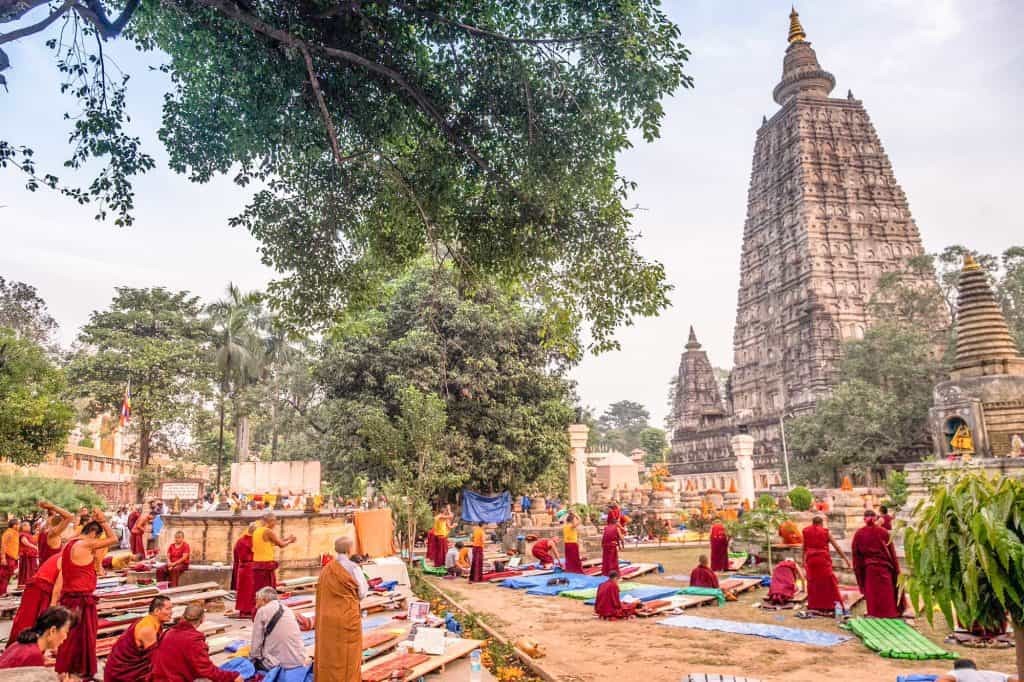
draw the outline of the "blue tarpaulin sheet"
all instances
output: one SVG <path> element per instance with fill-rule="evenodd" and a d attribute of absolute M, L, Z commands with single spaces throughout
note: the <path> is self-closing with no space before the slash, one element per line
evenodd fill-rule
<path fill-rule="evenodd" d="M 219 666 L 221 670 L 235 673 L 244 679 L 248 679 L 255 676 L 256 672 L 254 664 L 247 658 L 241 657 L 231 659 Z"/>
<path fill-rule="evenodd" d="M 850 636 L 821 631 L 755 623 L 740 622 L 718 619 L 681 615 L 658 621 L 659 624 L 678 627 L 756 636 L 798 643 L 821 646 L 833 646 L 849 640 Z"/>
<path fill-rule="evenodd" d="M 552 573 L 547 573 L 540 575 L 513 577 L 507 578 L 500 583 L 500 586 L 515 589 L 527 589 L 537 587 L 544 585 L 550 580 L 555 577 L 563 577 L 567 575 L 577 575 L 575 574 L 566 574 L 560 569 L 556 568 Z"/>
<path fill-rule="evenodd" d="M 278 666 L 267 672 L 263 678 L 263 682 L 313 682 L 313 665 L 287 669 Z"/>
<path fill-rule="evenodd" d="M 567 580 L 568 584 L 547 585 L 546 581 L 536 586 L 528 588 L 526 593 L 530 595 L 545 596 L 555 596 L 565 591 L 595 588 L 607 580 L 605 576 L 592 576 L 568 573 L 561 573 L 556 578 Z M 535 576 L 538 577 L 548 577 L 550 580 L 550 576 Z"/>
<path fill-rule="evenodd" d="M 897 682 L 934 682 L 938 679 L 938 675 L 924 674 L 911 674 L 907 675 L 899 675 L 897 678 Z"/>
<path fill-rule="evenodd" d="M 652 585 L 626 590 L 621 592 L 620 599 L 629 596 L 636 600 L 643 602 L 652 601 L 658 599 L 664 599 L 680 593 L 678 588 L 665 587 Z M 585 600 L 584 604 L 593 605 L 596 599 Z"/>
<path fill-rule="evenodd" d="M 506 492 L 491 496 L 481 495 L 468 490 L 463 490 L 462 497 L 462 509 L 461 516 L 462 520 L 472 523 L 501 523 L 511 520 L 511 498 L 510 493 Z"/>

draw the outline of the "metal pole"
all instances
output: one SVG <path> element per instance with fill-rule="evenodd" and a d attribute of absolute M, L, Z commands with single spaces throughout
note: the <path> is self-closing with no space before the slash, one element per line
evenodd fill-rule
<path fill-rule="evenodd" d="M 780 414 L 779 421 L 781 432 L 783 451 L 787 489 L 791 490 L 792 489 L 790 477 L 790 471 L 786 438 L 784 420 L 784 418 Z"/>

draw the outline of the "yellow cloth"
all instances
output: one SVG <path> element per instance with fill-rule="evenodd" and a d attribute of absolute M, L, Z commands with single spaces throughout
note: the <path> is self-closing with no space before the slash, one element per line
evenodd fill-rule
<path fill-rule="evenodd" d="M 465 569 L 470 567 L 470 562 L 469 558 L 470 548 L 464 547 L 459 550 L 457 561 L 457 563 L 460 567 Z"/>
<path fill-rule="evenodd" d="M 375 510 L 362 510 L 355 513 L 354 518 L 354 524 L 358 543 L 359 553 L 368 555 L 375 558 L 395 555 L 396 551 L 394 544 L 394 526 L 391 509 L 377 509 Z"/>
<path fill-rule="evenodd" d="M 565 543 L 569 543 L 578 544 L 578 530 L 570 523 L 565 523 L 563 526 L 563 539 Z"/>
<path fill-rule="evenodd" d="M 434 528 L 434 533 L 436 537 L 446 538 L 449 534 L 449 530 L 447 522 L 441 515 L 435 517 Z"/>
<path fill-rule="evenodd" d="M 147 629 L 147 628 L 153 630 L 154 634 L 159 635 L 161 628 L 161 623 L 153 614 L 148 614 L 139 620 L 135 628 L 135 642 L 137 646 L 141 644 L 139 637 L 140 631 Z"/>
<path fill-rule="evenodd" d="M 17 528 L 8 528 L 3 533 L 0 542 L 4 555 L 13 559 L 19 559 L 20 534 Z"/>
<path fill-rule="evenodd" d="M 271 562 L 275 560 L 274 545 L 265 537 L 269 529 L 263 526 L 259 526 L 253 533 L 253 561 L 258 562 Z"/>
<path fill-rule="evenodd" d="M 484 546 L 485 535 L 482 527 L 478 526 L 474 528 L 472 535 L 471 544 L 474 547 L 478 547 L 483 548 Z"/>

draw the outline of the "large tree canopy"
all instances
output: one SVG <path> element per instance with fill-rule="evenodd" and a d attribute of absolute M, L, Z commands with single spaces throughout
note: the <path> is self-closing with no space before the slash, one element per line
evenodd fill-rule
<path fill-rule="evenodd" d="M 688 53 L 657 0 L 532 0 L 514 3 L 420 0 L 405 2 L 306 0 L 128 0 L 124 3 L 89 0 L 50 5 L 53 20 L 73 20 L 105 37 L 124 32 L 142 48 L 164 50 L 173 86 L 165 101 L 162 136 L 174 169 L 201 183 L 220 173 L 232 173 L 239 184 L 258 183 L 252 201 L 236 219 L 263 243 L 263 258 L 285 275 L 271 290 L 285 311 L 302 323 L 329 321 L 340 303 L 366 302 L 378 285 L 428 249 L 471 275 L 487 274 L 524 284 L 552 306 L 545 322 L 550 339 L 573 343 L 579 326 L 587 324 L 594 349 L 613 347 L 612 331 L 635 316 L 654 314 L 667 303 L 663 269 L 636 253 L 626 200 L 632 184 L 617 173 L 615 161 L 636 129 L 648 141 L 657 137 L 663 115 L 661 99 L 692 80 L 682 72 Z M 101 155 L 110 163 L 88 190 L 64 189 L 79 201 L 96 201 L 114 211 L 119 222 L 131 222 L 131 176 L 153 166 L 136 139 L 124 134 L 126 81 L 105 83 L 105 74 L 87 58 L 92 43 L 75 37 L 74 46 L 55 44 L 66 79 L 84 109 L 73 132 L 74 166 Z M 31 156 L 12 143 L 0 143 L 0 165 L 17 165 L 31 174 L 30 185 L 61 186 L 54 176 L 38 178 Z M 42 0 L 0 0 L 0 23 L 19 17 Z M 0 36 L 0 44 L 32 34 L 34 26 Z"/>

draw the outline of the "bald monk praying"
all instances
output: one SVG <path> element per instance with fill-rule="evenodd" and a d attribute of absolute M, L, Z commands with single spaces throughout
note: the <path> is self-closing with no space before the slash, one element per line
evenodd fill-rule
<path fill-rule="evenodd" d="M 151 682 L 192 682 L 203 679 L 213 682 L 243 682 L 243 678 L 238 674 L 220 669 L 212 663 L 205 637 L 198 629 L 204 619 L 204 608 L 199 604 L 192 603 L 187 606 L 182 617 L 163 637 L 151 656 L 152 670 Z"/>
<path fill-rule="evenodd" d="M 162 627 L 172 620 L 172 605 L 169 597 L 160 595 L 153 598 L 150 602 L 147 615 L 134 623 L 119 637 L 107 658 L 104 668 L 104 682 L 127 682 L 148 679 L 151 669 L 151 657 L 160 639 Z"/>
<path fill-rule="evenodd" d="M 314 661 L 314 679 L 335 682 L 361 682 L 362 646 L 362 627 L 359 602 L 366 596 L 369 588 L 360 568 L 349 558 L 352 548 L 351 538 L 341 537 L 335 541 L 336 558 L 323 567 L 317 584 L 315 608 L 316 635 Z"/>
<path fill-rule="evenodd" d="M 690 575 L 690 587 L 719 588 L 719 581 L 715 572 L 710 569 L 708 555 L 700 555 L 698 561 L 698 566 L 694 568 Z"/>
<path fill-rule="evenodd" d="M 789 558 L 778 563 L 772 573 L 768 596 L 764 601 L 768 604 L 776 606 L 782 606 L 791 602 L 795 597 L 798 591 L 797 587 L 798 581 L 803 588 L 807 585 L 802 571 L 796 563 Z"/>

